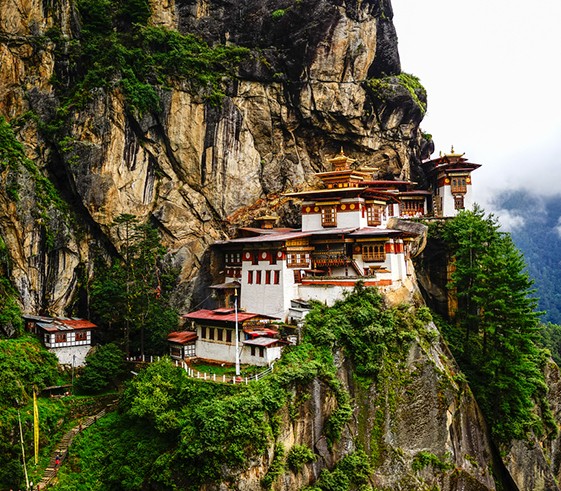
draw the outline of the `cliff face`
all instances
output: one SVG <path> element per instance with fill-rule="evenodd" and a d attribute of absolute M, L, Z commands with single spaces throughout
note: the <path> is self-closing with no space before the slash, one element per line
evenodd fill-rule
<path fill-rule="evenodd" d="M 348 360 L 340 355 L 338 361 L 338 376 L 353 400 L 353 415 L 343 431 L 341 439 L 330 447 L 324 431 L 337 404 L 331 390 L 317 378 L 312 384 L 295 390 L 290 409 L 284 410 L 279 434 L 267 457 L 255 461 L 250 469 L 232 478 L 238 490 L 255 491 L 263 489 L 261 483 L 275 458 L 275 451 L 280 445 L 287 455 L 294 446 L 303 446 L 312 449 L 316 455 L 316 461 L 304 465 L 297 473 L 286 466 L 274 482 L 272 490 L 281 491 L 302 489 L 314 483 L 326 469 L 332 471 L 345 455 L 361 450 L 371 457 L 371 472 L 367 482 L 375 489 L 426 490 L 430 489 L 476 491 L 502 489 L 496 486 L 492 471 L 495 466 L 486 425 L 469 389 L 458 375 L 458 369 L 440 339 L 435 325 L 428 325 L 429 333 L 427 337 L 413 342 L 403 358 L 387 360 L 377 382 L 358 381 Z M 204 488 L 210 490 L 223 489 L 219 484 Z M 321 489 L 339 489 L 326 487 Z"/>
<path fill-rule="evenodd" d="M 25 194 L 29 202 L 14 205 L 2 197 L 0 215 L 0 233 L 5 237 L 12 260 L 11 275 L 23 299 L 25 311 L 63 312 L 75 295 L 79 279 L 88 277 L 94 246 L 110 253 L 118 242 L 108 226 L 120 213 L 131 213 L 158 226 L 181 271 L 183 286 L 180 302 L 187 307 L 207 245 L 224 236 L 225 219 L 235 211 L 258 203 L 256 212 L 277 207 L 266 199 L 301 185 L 343 146 L 348 154 L 393 176 L 409 176 L 420 156 L 418 125 L 423 115 L 424 92 L 419 90 L 416 98 L 397 78 L 400 68 L 389 0 L 341 1 L 305 0 L 288 4 L 279 0 L 241 1 L 186 1 L 152 2 L 149 24 L 196 34 L 211 43 L 229 43 L 247 47 L 251 51 L 239 68 L 239 77 L 227 84 L 226 96 L 218 106 L 212 106 L 180 80 L 157 88 L 161 110 L 141 113 L 131 108 L 118 84 L 90 91 L 83 104 L 66 107 L 65 127 L 54 136 L 44 129 L 61 108 L 60 89 L 75 82 L 71 52 L 83 40 L 81 18 L 73 1 L 30 2 L 19 0 L 13 2 L 1 1 L 0 49 L 2 53 L 0 113 L 11 123 L 28 156 L 55 183 L 76 218 L 48 232 L 66 239 L 47 247 L 33 212 L 37 198 L 29 185 Z M 365 81 L 384 76 L 384 91 L 376 90 Z M 23 171 L 19 181 L 30 181 Z"/>

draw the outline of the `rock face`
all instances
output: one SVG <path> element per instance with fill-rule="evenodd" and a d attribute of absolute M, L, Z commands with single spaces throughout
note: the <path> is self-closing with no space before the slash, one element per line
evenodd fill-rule
<path fill-rule="evenodd" d="M 349 1 L 305 0 L 288 4 L 279 0 L 237 1 L 181 0 L 151 3 L 150 24 L 196 34 L 211 43 L 227 42 L 251 49 L 219 107 L 209 105 L 178 81 L 159 93 L 163 110 L 141 116 L 129 109 L 119 88 L 94 90 L 84 107 L 70 108 L 65 138 L 46 139 L 40 125 L 54 115 L 60 102 L 52 80 L 67 84 L 71 73 L 67 52 L 81 35 L 80 18 L 74 2 L 0 2 L 2 16 L 0 36 L 3 68 L 0 77 L 0 112 L 17 130 L 17 138 L 25 144 L 27 155 L 54 181 L 77 217 L 67 231 L 71 244 L 64 248 L 64 258 L 48 257 L 49 289 L 43 270 L 34 270 L 28 259 L 41 254 L 41 242 L 28 209 L 7 213 L 7 202 L 3 207 L 0 234 L 15 237 L 9 230 L 18 230 L 22 236 L 9 241 L 10 254 L 18 268 L 11 273 L 24 300 L 24 310 L 63 313 L 75 296 L 77 268 L 87 277 L 93 243 L 111 253 L 118 242 L 108 226 L 120 213 L 130 213 L 157 224 L 181 271 L 184 294 L 178 303 L 187 308 L 207 246 L 224 235 L 227 216 L 262 199 L 262 209 L 268 210 L 267 197 L 302 186 L 341 146 L 362 164 L 379 166 L 384 174 L 406 177 L 419 159 L 419 123 L 424 113 L 408 91 L 395 82 L 390 95 L 380 99 L 364 84 L 367 79 L 400 74 L 400 66 L 389 0 Z"/>
<path fill-rule="evenodd" d="M 439 337 L 436 327 L 431 324 L 427 338 L 414 341 L 404 359 L 389 360 L 376 383 L 356 382 L 350 363 L 339 355 L 338 377 L 351 395 L 354 410 L 350 423 L 345 426 L 341 439 L 331 447 L 325 439 L 325 425 L 337 405 L 332 392 L 317 378 L 310 386 L 302 387 L 294 393 L 292 414 L 285 410 L 276 444 L 284 448 L 286 454 L 296 445 L 312 448 L 318 459 L 307 464 L 298 472 L 287 469 L 275 480 L 274 491 L 288 491 L 303 489 L 316 481 L 324 469 L 331 469 L 346 455 L 360 449 L 371 456 L 373 469 L 369 482 L 373 489 L 402 490 L 485 491 L 497 489 L 491 471 L 493 466 L 492 451 L 485 423 L 469 389 L 458 375 L 458 369 Z M 244 473 L 235 477 L 236 489 L 247 491 L 258 491 L 262 489 L 261 482 L 274 458 L 274 448 L 270 448 L 269 457 L 257 462 Z M 216 484 L 205 489 L 212 490 L 225 489 Z"/>

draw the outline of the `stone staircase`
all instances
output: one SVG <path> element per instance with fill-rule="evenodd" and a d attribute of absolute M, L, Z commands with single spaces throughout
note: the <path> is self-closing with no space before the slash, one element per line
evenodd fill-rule
<path fill-rule="evenodd" d="M 116 401 L 112 403 L 95 415 L 84 418 L 81 424 L 77 425 L 65 434 L 54 450 L 52 454 L 48 465 L 44 472 L 41 480 L 38 484 L 36 490 L 42 490 L 50 486 L 51 482 L 57 475 L 58 469 L 67 456 L 69 448 L 75 436 L 86 428 L 90 426 L 105 415 L 108 410 L 114 405 Z M 56 463 L 57 455 L 60 456 L 59 462 L 59 466 L 57 467 Z"/>

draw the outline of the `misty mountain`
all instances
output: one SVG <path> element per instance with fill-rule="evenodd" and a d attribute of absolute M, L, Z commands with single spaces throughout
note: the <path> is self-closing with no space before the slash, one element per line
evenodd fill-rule
<path fill-rule="evenodd" d="M 511 225 L 510 232 L 515 243 L 524 255 L 529 273 L 535 282 L 536 294 L 539 298 L 539 309 L 545 311 L 542 321 L 561 324 L 561 201 L 558 196 L 543 197 L 524 190 L 508 191 L 500 195 L 494 200 L 494 209 L 498 210 L 497 216 L 509 215 Z"/>

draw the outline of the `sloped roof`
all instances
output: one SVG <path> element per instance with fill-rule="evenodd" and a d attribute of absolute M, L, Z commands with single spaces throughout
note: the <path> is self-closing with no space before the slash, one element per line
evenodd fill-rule
<path fill-rule="evenodd" d="M 258 337 L 256 338 L 243 341 L 243 344 L 263 347 L 267 347 L 271 345 L 279 342 L 279 339 L 266 337 Z"/>
<path fill-rule="evenodd" d="M 220 322 L 236 322 L 236 315 L 233 309 L 222 309 L 212 310 L 202 309 L 197 311 L 182 315 L 183 318 L 193 320 L 210 320 Z M 243 322 L 247 320 L 255 318 L 274 319 L 273 317 L 261 314 L 246 312 L 238 312 L 237 317 L 238 322 Z"/>
<path fill-rule="evenodd" d="M 167 341 L 180 344 L 184 344 L 189 343 L 195 341 L 198 337 L 196 333 L 192 331 L 177 331 L 175 332 L 171 332 L 168 334 Z"/>

